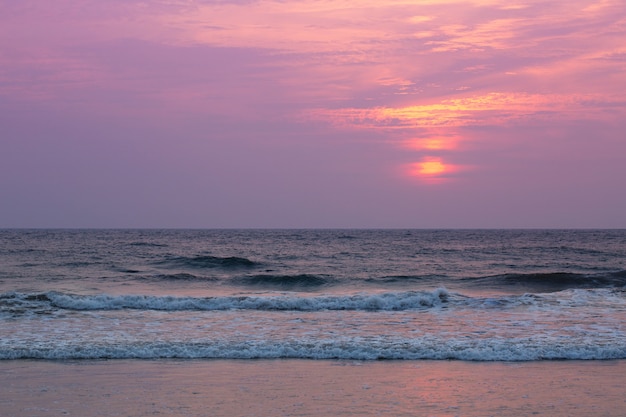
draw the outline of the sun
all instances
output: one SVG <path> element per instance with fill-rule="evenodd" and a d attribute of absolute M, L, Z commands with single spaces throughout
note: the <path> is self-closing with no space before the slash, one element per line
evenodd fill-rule
<path fill-rule="evenodd" d="M 422 159 L 422 161 L 413 163 L 408 166 L 408 175 L 412 177 L 420 179 L 427 182 L 440 182 L 445 179 L 445 176 L 457 170 L 457 166 L 446 163 L 439 157 L 426 157 Z"/>
<path fill-rule="evenodd" d="M 410 165 L 410 173 L 412 176 L 427 177 L 440 176 L 448 171 L 448 166 L 443 162 L 441 158 L 427 157 L 422 160 L 421 162 L 417 162 Z"/>
<path fill-rule="evenodd" d="M 433 159 L 426 161 L 417 163 L 417 171 L 419 175 L 432 176 L 440 175 L 446 171 L 446 165 L 440 160 Z"/>

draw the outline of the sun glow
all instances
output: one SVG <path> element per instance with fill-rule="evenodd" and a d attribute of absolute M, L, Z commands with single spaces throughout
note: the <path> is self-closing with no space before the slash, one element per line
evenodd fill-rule
<path fill-rule="evenodd" d="M 418 173 L 421 175 L 440 175 L 446 171 L 446 166 L 438 159 L 433 159 L 418 163 Z"/>
<path fill-rule="evenodd" d="M 445 180 L 448 175 L 458 170 L 457 166 L 444 162 L 442 158 L 438 157 L 432 157 L 425 157 L 419 162 L 412 163 L 408 165 L 407 172 L 408 176 L 422 180 L 423 182 L 432 183 L 439 183 Z"/>
<path fill-rule="evenodd" d="M 475 127 L 494 126 L 511 129 L 527 125 L 531 120 L 535 123 L 552 123 L 574 119 L 598 122 L 611 119 L 615 113 L 622 111 L 622 98 L 614 94 L 583 94 L 579 93 L 561 94 L 545 94 L 510 92 L 489 92 L 489 93 L 466 95 L 455 98 L 394 107 L 320 109 L 309 113 L 307 117 L 326 119 L 336 126 L 350 130 L 356 129 L 379 130 L 392 137 L 405 136 L 395 143 L 408 150 L 427 154 L 432 153 L 442 154 L 453 151 L 457 152 L 470 147 L 481 139 L 475 137 Z M 404 169 L 408 176 L 428 182 L 439 182 L 451 178 L 450 174 L 459 170 L 459 167 L 444 163 L 442 159 L 428 156 Z M 474 169 L 464 165 L 463 170 Z M 605 111 L 612 108 L 613 113 Z"/>
<path fill-rule="evenodd" d="M 402 144 L 408 149 L 417 150 L 453 150 L 458 148 L 461 140 L 461 137 L 457 135 L 444 133 L 440 134 L 433 133 L 423 137 L 413 138 L 406 141 Z"/>

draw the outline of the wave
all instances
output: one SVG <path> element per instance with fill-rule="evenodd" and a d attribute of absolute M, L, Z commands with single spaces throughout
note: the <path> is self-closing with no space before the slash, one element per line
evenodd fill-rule
<path fill-rule="evenodd" d="M 152 281 L 217 281 L 218 279 L 214 277 L 210 277 L 198 275 L 187 273 L 175 273 L 173 274 L 159 274 L 142 277 L 143 280 Z"/>
<path fill-rule="evenodd" d="M 448 292 L 444 287 L 431 291 L 417 291 L 374 293 L 362 293 L 347 295 L 327 295 L 309 296 L 287 295 L 240 295 L 205 297 L 188 297 L 137 295 L 110 295 L 106 294 L 84 295 L 57 292 L 33 293 L 23 293 L 13 292 L 0 294 L 0 313 L 9 315 L 36 314 L 48 314 L 61 310 L 89 311 L 94 310 L 123 310 L 194 311 L 253 310 L 268 311 L 339 311 L 343 310 L 356 311 L 396 311 L 419 310 L 434 308 L 456 309 L 505 310 L 520 308 L 549 309 L 574 308 L 578 306 L 597 305 L 601 306 L 612 305 L 616 308 L 623 308 L 626 304 L 626 289 L 577 289 L 554 293 L 488 296 L 484 297 L 470 296 Z"/>
<path fill-rule="evenodd" d="M 555 339 L 520 338 L 500 339 L 496 338 L 478 339 L 459 337 L 445 340 L 435 337 L 409 338 L 365 337 L 340 337 L 331 339 L 309 338 L 280 341 L 273 340 L 235 341 L 222 340 L 186 342 L 180 341 L 122 341 L 113 342 L 101 341 L 87 345 L 73 342 L 58 344 L 45 343 L 12 345 L 0 342 L 0 359 L 154 359 L 169 358 L 192 359 L 277 359 L 282 358 L 364 360 L 454 360 L 477 361 L 526 361 L 549 360 L 603 360 L 626 359 L 626 347 L 619 344 L 604 344 L 588 341 L 575 344 L 567 344 Z"/>
<path fill-rule="evenodd" d="M 591 274 L 570 273 L 564 272 L 540 273 L 516 274 L 507 274 L 476 278 L 467 278 L 462 280 L 471 284 L 487 287 L 508 287 L 515 286 L 547 292 L 548 291 L 562 291 L 568 289 L 614 288 L 626 286 L 626 270 L 607 273 Z"/>
<path fill-rule="evenodd" d="M 316 287 L 326 285 L 332 282 L 332 278 L 310 274 L 284 275 L 258 274 L 258 275 L 245 276 L 234 278 L 231 280 L 234 284 L 241 285 L 257 286 L 286 288 L 309 287 Z"/>
<path fill-rule="evenodd" d="M 354 310 L 373 311 L 388 310 L 392 311 L 427 308 L 441 305 L 447 302 L 449 295 L 445 289 L 438 289 L 431 292 L 414 292 L 343 295 L 328 295 L 313 297 L 281 296 L 247 296 L 187 297 L 136 295 L 123 295 L 117 296 L 104 294 L 96 295 L 79 295 L 54 292 L 27 294 L 14 292 L 0 295 L 0 311 L 19 311 L 24 312 L 30 309 L 37 311 L 54 309 L 73 310 L 114 310 L 129 309 L 175 311 L 196 310 L 200 311 L 223 310 L 280 310 L 301 311 Z"/>
<path fill-rule="evenodd" d="M 228 269 L 241 268 L 250 268 L 258 266 L 260 264 L 245 258 L 232 256 L 230 257 L 220 257 L 205 255 L 200 255 L 191 257 L 183 256 L 170 257 L 157 263 L 173 267 L 177 267 L 197 269 L 220 268 Z"/>
<path fill-rule="evenodd" d="M 138 242 L 134 242 L 128 243 L 128 246 L 145 247 L 166 247 L 169 245 L 165 244 L 149 242 L 137 241 Z"/>
<path fill-rule="evenodd" d="M 438 275 L 392 275 L 390 276 L 385 276 L 374 278 L 367 278 L 363 280 L 367 283 L 374 284 L 393 284 L 398 283 L 402 284 L 414 282 L 422 282 L 445 279 L 445 277 Z"/>

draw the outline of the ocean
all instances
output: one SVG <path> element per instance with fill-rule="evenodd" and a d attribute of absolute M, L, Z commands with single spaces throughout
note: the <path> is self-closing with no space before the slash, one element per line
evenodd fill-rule
<path fill-rule="evenodd" d="M 0 359 L 152 359 L 284 359 L 520 361 L 626 359 L 626 230 L 0 230 Z"/>

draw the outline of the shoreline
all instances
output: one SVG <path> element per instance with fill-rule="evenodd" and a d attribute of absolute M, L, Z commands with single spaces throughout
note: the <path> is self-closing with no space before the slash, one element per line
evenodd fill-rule
<path fill-rule="evenodd" d="M 368 361 L 281 359 L 230 360 L 222 359 L 168 359 L 150 360 L 105 359 L 97 360 L 0 360 L 0 373 L 5 381 L 0 392 L 0 409 L 6 417 L 71 416 L 146 416 L 155 414 L 223 417 L 296 415 L 301 416 L 404 416 L 427 415 L 462 416 L 512 416 L 529 415 L 562 416 L 623 416 L 626 412 L 626 360 L 579 361 L 483 362 L 417 360 L 413 361 Z"/>

